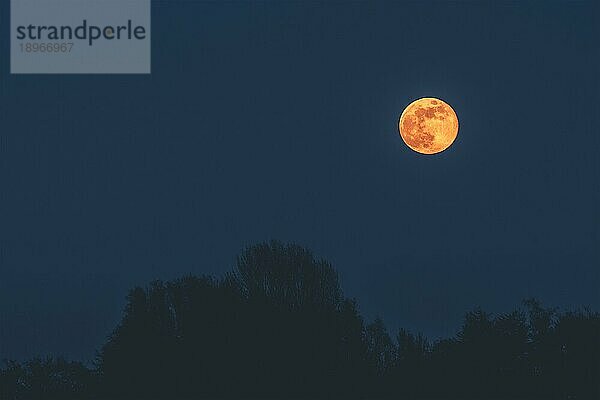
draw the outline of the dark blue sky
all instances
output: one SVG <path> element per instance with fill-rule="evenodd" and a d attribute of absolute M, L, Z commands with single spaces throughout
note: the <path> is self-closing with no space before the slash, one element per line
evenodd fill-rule
<path fill-rule="evenodd" d="M 234 266 L 236 254 L 246 245 L 270 239 L 298 242 L 331 261 L 340 273 L 346 295 L 356 297 L 368 319 L 380 314 L 393 331 L 401 326 L 435 337 L 455 334 L 464 312 L 478 305 L 496 313 L 517 306 L 523 297 L 536 296 L 548 305 L 600 307 L 599 203 L 600 199 L 599 78 L 600 64 L 598 7 L 590 3 L 516 2 L 504 5 L 469 2 L 335 2 L 158 2 L 153 6 L 152 76 L 9 76 L 7 1 L 0 6 L 1 46 L 0 81 L 0 358 L 25 358 L 40 354 L 61 354 L 88 362 L 119 320 L 128 288 L 157 279 L 172 279 L 188 273 L 220 275 Z M 434 156 L 420 156 L 401 143 L 396 122 L 403 108 L 415 98 L 437 96 L 452 105 L 461 121 L 458 139 L 448 151 Z"/>

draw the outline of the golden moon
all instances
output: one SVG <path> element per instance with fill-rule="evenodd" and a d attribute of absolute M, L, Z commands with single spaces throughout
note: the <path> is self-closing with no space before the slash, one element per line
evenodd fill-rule
<path fill-rule="evenodd" d="M 446 103 L 440 99 L 427 97 L 415 100 L 405 108 L 401 115 L 398 123 L 400 135 L 407 146 L 418 153 L 425 154 L 435 154 L 443 151 L 449 147 L 457 137 L 458 131 L 458 119 L 456 114 L 452 108 Z"/>

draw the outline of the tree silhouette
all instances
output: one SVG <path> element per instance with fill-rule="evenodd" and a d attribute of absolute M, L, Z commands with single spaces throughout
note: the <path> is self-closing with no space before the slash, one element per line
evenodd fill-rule
<path fill-rule="evenodd" d="M 426 390 L 427 383 L 425 379 L 427 375 L 427 368 L 430 361 L 431 353 L 431 347 L 428 340 L 421 334 L 415 335 L 404 329 L 400 329 L 397 335 L 397 341 L 398 345 L 396 367 L 397 380 L 398 384 L 393 390 L 413 397 Z"/>
<path fill-rule="evenodd" d="M 338 309 L 343 298 L 342 292 L 339 285 L 337 273 L 329 263 L 323 260 L 316 260 L 310 251 L 295 245 L 285 245 L 276 241 L 253 246 L 247 249 L 238 257 L 236 269 L 229 276 L 230 280 L 236 284 L 243 296 L 252 301 L 266 301 L 279 307 L 284 307 L 290 310 L 312 309 L 327 310 L 334 310 Z"/>
<path fill-rule="evenodd" d="M 60 359 L 34 359 L 22 364 L 10 360 L 0 371 L 0 399 L 215 399 L 348 398 L 533 399 L 600 399 L 600 314 L 589 310 L 564 312 L 544 307 L 535 299 L 524 300 L 522 309 L 494 315 L 477 308 L 467 313 L 461 328 L 455 337 L 430 342 L 422 335 L 402 329 L 391 339 L 381 318 L 365 324 L 355 300 L 344 298 L 336 271 L 328 262 L 315 258 L 310 251 L 299 246 L 272 242 L 249 247 L 238 257 L 235 268 L 222 279 L 189 276 L 169 282 L 156 281 L 145 287 L 136 287 L 129 292 L 123 318 L 101 349 L 94 369 Z"/>
<path fill-rule="evenodd" d="M 188 277 L 171 283 L 153 282 L 148 289 L 137 288 L 131 291 L 123 320 L 101 352 L 99 363 L 108 396 L 166 396 L 176 388 L 180 396 L 254 396 L 271 397 L 291 394 L 295 396 L 324 396 L 328 394 L 350 392 L 341 383 L 362 373 L 365 350 L 363 339 L 364 328 L 354 302 L 343 298 L 336 272 L 327 262 L 315 259 L 309 251 L 298 246 L 273 242 L 247 248 L 238 259 L 236 268 L 220 282 L 207 277 L 199 278 Z M 235 386 L 230 385 L 232 379 L 239 383 Z"/>
<path fill-rule="evenodd" d="M 96 377 L 94 373 L 80 363 L 74 362 L 68 362 L 60 358 L 48 358 L 44 359 L 36 358 L 22 364 L 12 361 L 7 361 L 4 369 L 0 370 L 0 398 L 9 400 L 14 399 L 27 399 L 31 400 L 44 399 L 77 399 L 91 396 L 96 389 Z"/>

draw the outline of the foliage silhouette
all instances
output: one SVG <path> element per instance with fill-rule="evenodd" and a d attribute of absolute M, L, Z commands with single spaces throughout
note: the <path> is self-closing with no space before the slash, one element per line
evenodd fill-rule
<path fill-rule="evenodd" d="M 60 358 L 56 359 L 50 358 L 44 359 L 36 358 L 21 365 L 13 361 L 7 361 L 4 369 L 0 370 L 0 398 L 9 400 L 14 399 L 28 399 L 32 400 L 52 398 L 69 399 L 89 398 L 97 389 L 97 378 L 93 372 L 80 363 L 74 362 L 68 362 Z"/>
<path fill-rule="evenodd" d="M 96 368 L 89 369 L 80 364 L 59 359 L 33 360 L 23 364 L 10 361 L 0 371 L 0 399 L 79 399 L 276 398 L 337 398 L 578 399 L 600 398 L 600 314 L 588 310 L 559 313 L 557 309 L 547 309 L 534 299 L 525 300 L 521 309 L 495 316 L 477 308 L 467 313 L 460 331 L 452 338 L 430 342 L 422 335 L 400 329 L 393 339 L 380 318 L 366 324 L 359 313 L 356 301 L 344 297 L 336 272 L 328 262 L 315 258 L 310 251 L 298 246 L 272 242 L 249 247 L 238 257 L 236 267 L 222 279 L 189 276 L 170 282 L 153 282 L 146 288 L 137 287 L 130 291 L 123 318 L 99 353 Z"/>

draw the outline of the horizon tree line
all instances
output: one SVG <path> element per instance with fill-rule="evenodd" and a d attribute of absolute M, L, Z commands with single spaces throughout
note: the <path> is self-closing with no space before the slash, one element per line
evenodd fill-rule
<path fill-rule="evenodd" d="M 155 281 L 146 287 L 136 287 L 129 292 L 123 318 L 100 350 L 93 368 L 58 358 L 35 359 L 22 363 L 8 360 L 0 371 L 0 398 L 9 400 L 26 399 L 142 399 L 318 398 L 563 399 L 600 399 L 600 314 L 589 309 L 561 312 L 552 308 L 544 308 L 536 299 L 526 299 L 520 308 L 504 314 L 493 315 L 477 308 L 467 313 L 457 336 L 433 341 L 402 328 L 391 336 L 380 317 L 369 323 L 359 314 L 357 302 L 344 296 L 336 271 L 329 262 L 314 257 L 310 251 L 297 245 L 273 241 L 249 247 L 238 256 L 235 268 L 221 279 L 208 276 L 188 276 L 168 282 Z"/>

